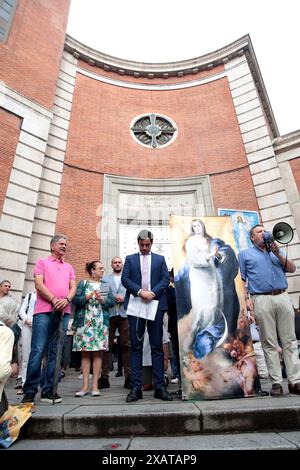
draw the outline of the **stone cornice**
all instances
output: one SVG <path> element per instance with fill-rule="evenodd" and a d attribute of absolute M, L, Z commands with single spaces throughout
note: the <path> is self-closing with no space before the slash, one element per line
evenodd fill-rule
<path fill-rule="evenodd" d="M 258 91 L 262 105 L 269 123 L 274 138 L 279 136 L 279 133 L 276 122 L 259 67 L 249 35 L 246 35 L 241 38 L 222 48 L 202 56 L 182 61 L 162 63 L 149 63 L 126 60 L 104 54 L 81 43 L 70 36 L 66 34 L 65 44 L 64 49 L 76 58 L 86 62 L 91 65 L 105 70 L 105 71 L 119 74 L 121 76 L 132 76 L 137 79 L 144 78 L 150 79 L 157 78 L 167 79 L 170 77 L 175 77 L 182 78 L 188 75 L 193 75 L 206 70 L 210 70 L 219 65 L 223 65 L 235 58 L 245 55 Z"/>
<path fill-rule="evenodd" d="M 136 77 L 157 78 L 182 77 L 189 74 L 195 74 L 204 70 L 210 70 L 218 65 L 222 65 L 232 59 L 243 54 L 243 49 L 248 45 L 249 37 L 245 36 L 227 46 L 215 51 L 196 58 L 181 61 L 161 63 L 149 63 L 126 60 L 107 55 L 86 46 L 68 35 L 67 34 L 65 42 L 65 50 L 71 53 L 75 57 L 84 61 L 96 67 L 100 67 L 107 71 L 115 72 L 121 75 L 127 75 Z"/>
<path fill-rule="evenodd" d="M 298 148 L 300 154 L 300 130 L 299 130 L 292 132 L 274 139 L 273 144 L 276 155 L 277 154 Z"/>

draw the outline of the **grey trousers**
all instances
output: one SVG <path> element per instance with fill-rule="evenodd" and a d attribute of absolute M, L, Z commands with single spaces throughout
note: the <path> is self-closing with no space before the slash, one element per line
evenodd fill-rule
<path fill-rule="evenodd" d="M 283 357 L 286 369 L 287 378 L 290 384 L 294 384 L 300 382 L 300 362 L 298 352 L 297 342 L 295 334 L 295 327 L 294 310 L 289 298 L 288 294 L 285 292 L 276 296 L 268 295 L 255 295 L 251 296 L 254 306 L 255 320 L 260 329 L 260 335 L 262 347 L 264 352 L 271 383 L 282 383 L 282 374 L 279 355 L 277 350 L 279 338 L 283 352 Z"/>

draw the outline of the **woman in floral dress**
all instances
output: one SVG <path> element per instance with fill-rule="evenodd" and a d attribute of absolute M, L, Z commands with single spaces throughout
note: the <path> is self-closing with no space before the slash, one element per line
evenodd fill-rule
<path fill-rule="evenodd" d="M 102 280 L 104 269 L 101 261 L 93 261 L 86 264 L 86 271 L 90 276 L 90 280 L 82 280 L 78 283 L 76 294 L 73 300 L 76 307 L 73 324 L 75 330 L 73 342 L 73 351 L 82 351 L 82 359 L 81 363 L 83 379 L 83 385 L 81 390 L 75 393 L 75 396 L 81 397 L 89 394 L 89 377 L 91 362 L 93 370 L 93 383 L 91 396 L 100 396 L 98 385 L 98 380 L 101 374 L 102 360 L 101 351 L 107 351 L 109 348 L 109 308 L 113 306 L 115 302 L 108 283 Z"/>

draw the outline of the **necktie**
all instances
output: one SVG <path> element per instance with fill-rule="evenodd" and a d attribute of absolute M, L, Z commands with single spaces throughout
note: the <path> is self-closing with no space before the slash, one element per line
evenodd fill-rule
<path fill-rule="evenodd" d="M 142 263 L 142 289 L 145 290 L 149 290 L 149 273 L 148 256 L 150 255 L 141 255 L 143 256 Z"/>

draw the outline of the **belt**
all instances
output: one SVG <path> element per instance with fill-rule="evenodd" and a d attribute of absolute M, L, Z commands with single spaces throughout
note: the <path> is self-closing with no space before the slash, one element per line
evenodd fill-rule
<path fill-rule="evenodd" d="M 287 290 L 283 289 L 281 290 L 274 290 L 269 292 L 257 293 L 253 293 L 250 295 L 272 295 L 272 296 L 281 294 L 285 292 Z"/>

